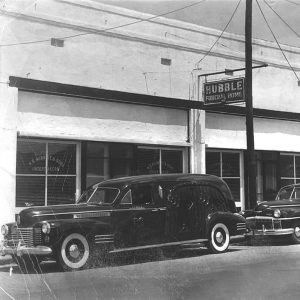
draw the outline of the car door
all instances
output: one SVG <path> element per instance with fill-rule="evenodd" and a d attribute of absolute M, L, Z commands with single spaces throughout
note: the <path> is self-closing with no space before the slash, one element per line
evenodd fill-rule
<path fill-rule="evenodd" d="M 197 186 L 190 184 L 184 184 L 184 185 L 176 187 L 172 194 L 173 201 L 175 206 L 174 211 L 176 218 L 176 230 L 175 228 L 177 239 L 180 240 L 189 240 L 193 239 L 198 238 L 199 232 L 199 204 L 197 200 Z"/>
<path fill-rule="evenodd" d="M 145 245 L 156 244 L 160 243 L 164 241 L 165 233 L 164 229 L 165 227 L 165 210 L 161 204 L 157 202 L 157 198 L 155 196 L 156 192 L 155 188 L 158 188 L 152 184 L 138 184 L 131 187 L 132 204 L 131 215 L 132 221 L 132 233 L 133 237 L 132 244 L 138 246 Z"/>

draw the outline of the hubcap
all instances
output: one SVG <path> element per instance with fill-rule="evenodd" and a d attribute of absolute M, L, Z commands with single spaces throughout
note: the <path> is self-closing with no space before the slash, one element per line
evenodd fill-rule
<path fill-rule="evenodd" d="M 221 232 L 217 232 L 216 235 L 216 240 L 218 243 L 222 243 L 224 238 L 222 233 Z"/>
<path fill-rule="evenodd" d="M 297 238 L 299 238 L 300 236 L 300 229 L 297 225 L 297 227 L 295 227 L 294 232 Z"/>
<path fill-rule="evenodd" d="M 77 245 L 76 244 L 72 244 L 69 248 L 69 252 L 71 257 L 74 258 L 78 258 L 80 254 L 80 252 Z"/>

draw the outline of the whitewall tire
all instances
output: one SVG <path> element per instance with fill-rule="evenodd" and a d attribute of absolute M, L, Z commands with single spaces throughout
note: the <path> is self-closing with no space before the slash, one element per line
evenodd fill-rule
<path fill-rule="evenodd" d="M 292 238 L 292 242 L 295 244 L 300 244 L 300 227 L 299 225 L 294 227 L 294 231 L 291 237 Z"/>
<path fill-rule="evenodd" d="M 87 266 L 90 256 L 90 246 L 86 238 L 82 235 L 78 233 L 71 233 L 64 238 L 60 246 L 58 255 L 60 264 L 62 268 L 66 271 L 73 271 L 83 269 Z"/>
<path fill-rule="evenodd" d="M 211 228 L 210 232 L 209 241 L 209 246 L 210 250 L 214 253 L 220 253 L 224 252 L 228 249 L 230 240 L 230 236 L 229 231 L 226 225 L 222 223 L 217 223 Z"/>

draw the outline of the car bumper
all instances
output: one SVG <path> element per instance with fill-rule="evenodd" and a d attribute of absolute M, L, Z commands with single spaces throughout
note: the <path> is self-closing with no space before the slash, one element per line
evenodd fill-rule
<path fill-rule="evenodd" d="M 29 247 L 22 245 L 19 244 L 19 245 L 15 247 L 4 245 L 6 244 L 0 244 L 0 255 L 4 256 L 7 255 L 15 255 L 19 256 L 26 255 L 37 255 L 46 256 L 52 254 L 52 249 L 49 247 L 45 246 L 41 246 Z"/>
<path fill-rule="evenodd" d="M 293 233 L 294 231 L 294 229 L 292 228 L 286 228 L 288 229 L 284 229 L 268 230 L 270 229 L 254 230 L 256 229 L 252 230 L 250 228 L 249 232 L 246 233 L 246 236 L 272 236 L 285 235 L 289 235 Z"/>
<path fill-rule="evenodd" d="M 267 236 L 288 235 L 293 234 L 294 230 L 294 228 L 283 228 L 282 225 L 282 218 L 264 217 L 257 216 L 253 217 L 247 218 L 246 225 L 247 223 L 247 231 L 246 235 L 249 236 Z"/>

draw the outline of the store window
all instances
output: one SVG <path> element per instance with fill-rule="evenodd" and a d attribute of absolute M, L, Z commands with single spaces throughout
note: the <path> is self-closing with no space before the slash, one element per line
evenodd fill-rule
<path fill-rule="evenodd" d="M 183 173 L 183 156 L 184 150 L 182 149 L 146 147 L 132 144 L 120 143 L 84 142 L 83 142 L 82 159 L 82 175 L 83 181 L 82 188 L 84 189 L 98 182 L 109 179 L 135 175 L 157 174 L 176 173 Z"/>
<path fill-rule="evenodd" d="M 206 151 L 206 173 L 209 174 L 215 175 L 222 178 L 226 182 L 230 189 L 236 202 L 238 202 L 237 206 L 241 208 L 241 189 L 242 183 L 240 165 L 240 158 L 241 154 L 239 152 L 215 151 Z"/>
<path fill-rule="evenodd" d="M 295 183 L 300 183 L 300 154 L 280 154 L 280 170 L 281 182 L 281 186 L 283 186 Z"/>
<path fill-rule="evenodd" d="M 76 190 L 76 144 L 59 142 L 23 140 L 19 139 L 17 143 L 16 195 L 16 206 L 21 207 L 34 205 L 38 205 L 42 206 L 46 205 L 65 204 L 74 203 Z"/>
<path fill-rule="evenodd" d="M 150 174 L 156 174 L 179 173 L 183 172 L 183 150 L 172 149 L 154 148 L 150 148 L 138 147 L 137 152 L 137 175 Z"/>
<path fill-rule="evenodd" d="M 85 166 L 86 170 L 86 187 L 101 181 L 113 178 L 116 178 L 133 175 L 133 159 L 134 145 L 128 144 L 112 143 L 90 142 L 86 142 L 86 154 L 83 158 L 83 162 Z"/>

